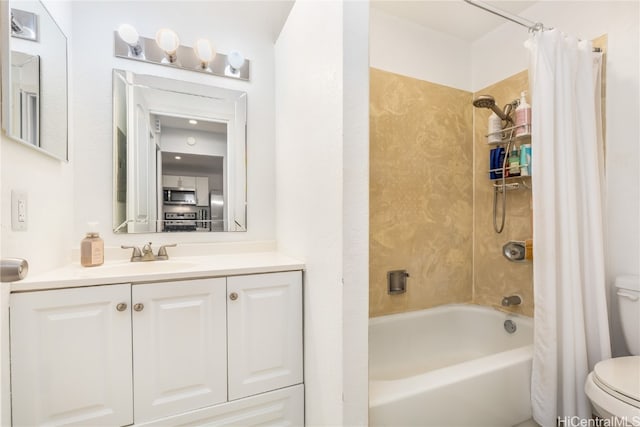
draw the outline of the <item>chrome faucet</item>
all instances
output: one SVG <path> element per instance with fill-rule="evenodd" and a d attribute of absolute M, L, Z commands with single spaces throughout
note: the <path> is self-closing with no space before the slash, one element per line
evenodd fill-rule
<path fill-rule="evenodd" d="M 166 250 L 167 247 L 174 247 L 178 245 L 174 244 L 162 245 L 159 249 L 157 255 L 154 255 L 151 245 L 153 243 L 149 242 L 143 246 L 142 250 L 136 246 L 128 246 L 122 245 L 121 248 L 124 249 L 132 249 L 132 254 L 130 260 L 132 262 L 144 262 L 160 260 L 168 260 L 169 258 L 168 254 Z"/>
<path fill-rule="evenodd" d="M 501 302 L 501 305 L 506 307 L 516 305 L 520 305 L 522 302 L 522 298 L 518 295 L 513 295 L 509 296 L 504 296 Z"/>
<path fill-rule="evenodd" d="M 153 261 L 156 259 L 151 246 L 152 242 L 148 242 L 150 243 L 145 244 L 142 249 L 142 257 L 141 261 Z"/>

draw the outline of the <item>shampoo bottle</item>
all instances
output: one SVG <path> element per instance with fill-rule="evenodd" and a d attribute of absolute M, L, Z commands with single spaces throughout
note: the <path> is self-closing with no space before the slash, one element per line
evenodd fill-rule
<path fill-rule="evenodd" d="M 493 111 L 489 117 L 488 122 L 488 138 L 487 142 L 490 144 L 502 143 L 502 121 L 500 117 Z"/>
<path fill-rule="evenodd" d="M 508 176 L 520 176 L 520 170 L 519 155 L 518 151 L 515 147 L 511 152 L 508 158 L 509 169 L 508 170 Z"/>
<path fill-rule="evenodd" d="M 102 265 L 104 261 L 104 242 L 97 231 L 97 223 L 89 223 L 89 230 L 86 234 L 86 236 L 81 242 L 81 265 L 85 267 L 89 267 Z"/>
<path fill-rule="evenodd" d="M 520 102 L 518 106 L 515 111 L 516 113 L 516 136 L 521 136 L 530 135 L 531 131 L 531 109 L 530 105 L 526 102 L 526 91 L 521 92 L 521 97 Z"/>

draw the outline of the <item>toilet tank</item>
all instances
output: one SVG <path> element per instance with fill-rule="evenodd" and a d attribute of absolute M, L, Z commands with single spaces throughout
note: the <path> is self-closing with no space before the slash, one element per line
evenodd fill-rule
<path fill-rule="evenodd" d="M 619 307 L 619 313 L 624 337 L 628 348 L 632 355 L 640 355 L 640 276 L 618 276 L 615 283 Z"/>

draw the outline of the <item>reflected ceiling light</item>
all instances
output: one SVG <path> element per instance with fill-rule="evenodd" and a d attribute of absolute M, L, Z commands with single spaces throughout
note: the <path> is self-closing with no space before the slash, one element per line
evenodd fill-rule
<path fill-rule="evenodd" d="M 180 156 L 175 156 L 174 158 L 177 160 L 181 160 L 183 158 Z"/>
<path fill-rule="evenodd" d="M 128 45 L 129 49 L 129 56 L 139 58 L 144 58 L 144 55 L 142 46 L 140 43 L 140 39 L 139 35 L 137 31 L 132 25 L 128 24 L 121 24 L 118 29 L 118 34 L 121 39 Z"/>
<path fill-rule="evenodd" d="M 159 30 L 156 34 L 156 42 L 159 47 L 165 52 L 166 57 L 162 59 L 162 63 L 169 63 L 173 64 L 177 62 L 177 58 L 176 51 L 180 45 L 180 41 L 177 34 L 171 29 L 164 28 Z"/>
<path fill-rule="evenodd" d="M 191 119 L 189 121 L 190 124 L 195 125 L 199 122 L 195 121 L 197 120 Z"/>
<path fill-rule="evenodd" d="M 238 51 L 231 51 L 227 56 L 227 65 L 225 68 L 225 74 L 238 77 L 240 74 L 240 69 L 243 65 L 245 61 L 244 55 Z"/>
<path fill-rule="evenodd" d="M 193 49 L 196 56 L 200 62 L 199 69 L 208 71 L 212 71 L 209 67 L 209 63 L 212 62 L 216 55 L 215 49 L 213 47 L 210 41 L 206 39 L 198 39 L 195 43 Z"/>

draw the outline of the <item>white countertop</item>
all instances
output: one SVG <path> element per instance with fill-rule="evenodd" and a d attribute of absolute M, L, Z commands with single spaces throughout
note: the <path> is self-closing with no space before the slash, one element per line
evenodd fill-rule
<path fill-rule="evenodd" d="M 227 276 L 299 270 L 304 269 L 304 264 L 300 261 L 276 252 L 256 252 L 252 253 L 218 254 L 214 255 L 173 257 L 167 261 L 134 262 L 119 260 L 105 262 L 102 266 L 90 267 L 83 267 L 77 262 L 64 267 L 44 273 L 30 276 L 21 281 L 10 283 L 10 292 L 16 292 L 77 287 L 121 283 L 137 283 L 195 278 Z"/>

